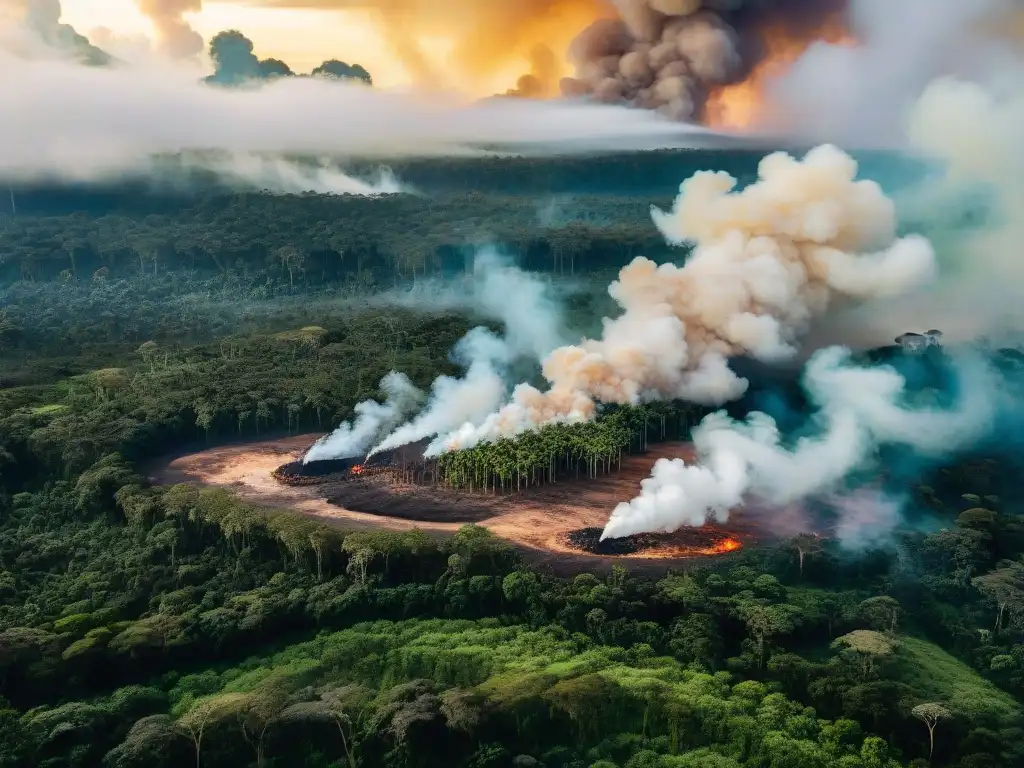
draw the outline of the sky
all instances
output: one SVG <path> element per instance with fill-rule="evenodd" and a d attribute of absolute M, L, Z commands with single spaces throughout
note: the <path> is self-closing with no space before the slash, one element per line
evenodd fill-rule
<path fill-rule="evenodd" d="M 360 12 L 304 9 L 277 9 L 234 3 L 204 2 L 203 11 L 188 17 L 191 24 L 207 41 L 218 32 L 227 29 L 237 29 L 253 40 L 256 54 L 261 58 L 276 58 L 284 60 L 297 72 L 307 72 L 327 59 L 336 58 L 361 64 L 371 72 L 375 83 L 383 87 L 401 87 L 410 83 L 410 79 L 398 61 L 389 52 L 370 22 Z M 98 27 L 106 27 L 121 37 L 152 36 L 152 28 L 133 0 L 62 0 L 63 21 L 87 36 Z"/>

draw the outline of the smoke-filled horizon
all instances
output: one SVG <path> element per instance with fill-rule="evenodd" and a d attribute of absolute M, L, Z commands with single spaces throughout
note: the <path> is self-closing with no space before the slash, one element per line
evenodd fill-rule
<path fill-rule="evenodd" d="M 697 128 L 681 128 L 650 113 L 611 106 L 508 100 L 468 103 L 458 97 L 381 91 L 361 85 L 310 78 L 280 78 L 257 88 L 225 89 L 198 82 L 194 72 L 162 65 L 128 68 L 89 67 L 62 60 L 25 59 L 0 53 L 0 64 L 5 68 L 5 119 L 0 128 L 0 177 L 15 180 L 55 179 L 77 181 L 105 180 L 153 171 L 155 156 L 180 153 L 220 151 L 235 155 L 326 155 L 344 158 L 477 155 L 500 146 L 507 152 L 555 151 L 577 153 L 613 147 L 618 149 L 715 145 L 716 137 Z"/>

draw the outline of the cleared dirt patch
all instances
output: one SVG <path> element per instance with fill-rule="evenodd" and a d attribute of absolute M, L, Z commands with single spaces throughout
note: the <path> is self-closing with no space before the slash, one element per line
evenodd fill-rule
<path fill-rule="evenodd" d="M 447 489 L 395 483 L 385 477 L 345 480 L 332 478 L 315 485 L 290 486 L 279 483 L 272 475 L 277 467 L 299 458 L 319 435 L 309 434 L 274 440 L 217 447 L 173 459 L 152 469 L 151 480 L 161 483 L 191 482 L 209 486 L 230 487 L 251 502 L 290 509 L 351 529 L 376 528 L 403 530 L 414 528 L 439 534 L 449 534 L 468 522 L 482 525 L 540 561 L 579 569 L 617 562 L 646 568 L 659 563 L 661 568 L 693 560 L 694 555 L 674 558 L 672 549 L 616 553 L 583 551 L 567 534 L 584 529 L 602 529 L 616 503 L 633 497 L 658 457 L 692 457 L 692 446 L 682 443 L 655 443 L 646 454 L 624 457 L 621 468 L 595 478 L 572 478 L 518 493 L 500 494 L 454 492 Z M 729 536 L 743 543 L 765 536 L 755 520 L 744 520 L 741 513 L 732 519 L 727 530 L 711 525 L 702 530 L 719 537 Z"/>

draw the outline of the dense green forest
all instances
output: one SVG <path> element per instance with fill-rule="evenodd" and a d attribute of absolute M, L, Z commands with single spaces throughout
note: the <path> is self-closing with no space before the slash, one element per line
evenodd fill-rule
<path fill-rule="evenodd" d="M 346 419 L 392 367 L 422 386 L 452 367 L 447 352 L 475 320 L 460 314 L 397 309 L 366 300 L 372 289 L 461 268 L 465 231 L 487 234 L 548 272 L 586 275 L 658 245 L 642 199 L 574 199 L 572 222 L 544 230 L 536 201 L 482 194 L 455 197 L 362 199 L 316 196 L 214 195 L 171 212 L 16 216 L 0 234 L 0 767 L 191 766 L 463 766 L 467 768 L 892 768 L 902 767 L 1011 768 L 1024 764 L 1024 531 L 1000 461 L 965 461 L 910 480 L 909 501 L 929 522 L 899 530 L 877 548 L 850 550 L 807 534 L 700 561 L 671 573 L 631 573 L 619 567 L 569 575 L 543 568 L 475 525 L 443 540 L 413 533 L 350 531 L 242 502 L 226 490 L 153 486 L 148 462 L 165 454 L 235 440 L 327 429 Z M 591 428 L 607 462 L 639 425 L 625 415 Z M 467 478 L 486 476 L 487 458 L 461 457 Z M 391 231 L 427 257 L 398 257 Z M 574 432 L 537 436 L 561 452 Z M 644 415 L 655 430 L 679 413 Z M 542 482 L 543 463 L 524 472 Z M 449 245 L 454 263 L 435 262 Z M 509 231 L 519 216 L 522 238 Z"/>

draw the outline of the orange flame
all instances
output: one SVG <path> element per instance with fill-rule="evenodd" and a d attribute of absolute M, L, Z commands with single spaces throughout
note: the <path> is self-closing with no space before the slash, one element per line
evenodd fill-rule
<path fill-rule="evenodd" d="M 354 465 L 350 470 L 350 474 L 355 475 L 359 475 L 363 473 L 364 469 L 363 465 Z"/>
<path fill-rule="evenodd" d="M 764 121 L 769 115 L 769 106 L 766 101 L 766 93 L 771 83 L 785 73 L 806 51 L 815 42 L 824 42 L 836 45 L 855 45 L 856 41 L 844 28 L 841 18 L 833 18 L 811 32 L 797 33 L 782 26 L 766 28 L 761 34 L 765 52 L 763 58 L 743 81 L 716 89 L 709 94 L 705 107 L 704 122 L 710 127 L 721 129 L 748 129 Z"/>
<path fill-rule="evenodd" d="M 625 556 L 643 559 L 657 559 L 700 556 L 712 556 L 725 554 L 740 549 L 743 545 L 741 541 L 732 537 L 728 537 L 706 546 L 683 545 L 643 550 Z"/>

